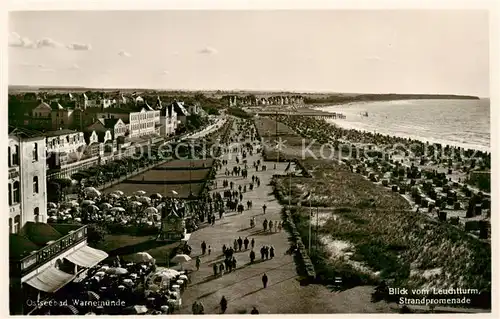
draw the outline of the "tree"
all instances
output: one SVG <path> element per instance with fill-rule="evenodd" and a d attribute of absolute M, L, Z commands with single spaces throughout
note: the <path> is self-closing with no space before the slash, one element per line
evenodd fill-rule
<path fill-rule="evenodd" d="M 96 224 L 92 224 L 88 226 L 87 231 L 87 241 L 89 244 L 94 246 L 98 244 L 103 241 L 108 232 L 107 229 L 100 225 Z"/>

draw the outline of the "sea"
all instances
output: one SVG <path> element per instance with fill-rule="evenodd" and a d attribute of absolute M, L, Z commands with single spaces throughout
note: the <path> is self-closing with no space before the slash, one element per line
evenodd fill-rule
<path fill-rule="evenodd" d="M 403 100 L 391 101 L 359 102 L 321 107 L 316 109 L 329 112 L 339 112 L 345 115 L 346 119 L 333 119 L 327 120 L 343 128 L 380 133 L 386 135 L 405 137 L 431 143 L 439 143 L 443 145 L 458 146 L 464 148 L 490 152 L 490 99 L 480 99 L 478 100 Z M 366 112 L 368 116 L 363 116 Z"/>

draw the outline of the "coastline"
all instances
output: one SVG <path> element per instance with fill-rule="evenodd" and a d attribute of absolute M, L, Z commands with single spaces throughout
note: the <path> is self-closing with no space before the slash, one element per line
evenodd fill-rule
<path fill-rule="evenodd" d="M 462 148 L 465 150 L 470 150 L 491 153 L 491 145 L 484 145 L 472 143 L 466 143 L 435 137 L 423 136 L 416 134 L 411 134 L 392 131 L 383 127 L 381 131 L 373 129 L 359 127 L 356 123 L 343 120 L 344 119 L 329 119 L 325 121 L 334 126 L 347 130 L 355 130 L 361 132 L 368 132 L 387 137 L 396 137 L 414 140 L 422 143 L 439 144 L 443 146 L 458 147 Z M 359 102 L 353 102 L 337 104 L 329 104 L 320 106 L 318 105 L 311 109 L 323 112 L 332 113 L 338 113 L 340 110 L 333 110 L 330 108 L 346 107 L 350 105 L 362 105 L 377 102 L 385 102 L 383 101 L 361 101 Z M 399 102 L 404 100 L 396 100 Z M 415 100 L 407 100 L 411 102 Z"/>

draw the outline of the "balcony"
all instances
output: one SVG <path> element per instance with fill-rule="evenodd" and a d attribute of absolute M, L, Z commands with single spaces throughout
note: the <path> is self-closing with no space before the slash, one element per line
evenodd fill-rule
<path fill-rule="evenodd" d="M 11 276 L 14 275 L 21 277 L 36 269 L 42 265 L 53 259 L 77 245 L 87 240 L 87 226 L 73 225 L 65 225 L 60 224 L 54 225 L 61 233 L 66 227 L 67 234 L 56 240 L 47 242 L 48 244 L 17 261 L 11 259 Z M 69 228 L 74 228 L 74 230 L 69 230 Z"/>

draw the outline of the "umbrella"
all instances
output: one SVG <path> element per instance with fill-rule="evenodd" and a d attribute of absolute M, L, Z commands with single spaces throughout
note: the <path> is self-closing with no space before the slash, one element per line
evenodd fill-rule
<path fill-rule="evenodd" d="M 154 194 L 153 194 L 149 197 L 152 199 L 161 199 L 162 197 L 162 195 L 158 193 Z"/>
<path fill-rule="evenodd" d="M 128 279 L 125 279 L 124 278 L 123 283 L 128 286 L 133 286 L 133 282 L 132 280 L 127 278 Z"/>
<path fill-rule="evenodd" d="M 48 208 L 54 208 L 52 209 L 57 208 L 57 205 L 56 204 L 52 202 L 48 202 L 47 205 Z"/>
<path fill-rule="evenodd" d="M 56 209 L 49 209 L 48 212 L 49 215 L 53 215 L 57 214 L 58 210 Z"/>
<path fill-rule="evenodd" d="M 149 253 L 145 252 L 138 252 L 132 256 L 132 259 L 139 262 L 149 262 L 153 260 L 154 259 Z"/>
<path fill-rule="evenodd" d="M 87 210 L 94 212 L 96 212 L 100 210 L 99 207 L 95 206 L 97 205 L 91 204 L 93 205 L 89 205 L 87 208 Z"/>
<path fill-rule="evenodd" d="M 170 191 L 175 195 L 179 195 L 177 194 L 179 193 L 174 190 Z"/>
<path fill-rule="evenodd" d="M 78 217 L 74 219 L 76 222 L 81 222 L 82 220 L 82 219 Z"/>
<path fill-rule="evenodd" d="M 110 209 L 112 210 L 110 211 L 115 212 L 125 212 L 125 209 L 122 207 L 114 207 Z"/>
<path fill-rule="evenodd" d="M 83 205 L 94 205 L 95 203 L 94 201 L 86 199 L 87 200 L 84 200 L 80 203 Z"/>
<path fill-rule="evenodd" d="M 174 256 L 171 261 L 175 263 L 179 263 L 181 264 L 190 260 L 192 258 L 185 254 L 179 254 L 175 256 Z"/>
<path fill-rule="evenodd" d="M 149 214 L 158 214 L 158 209 L 157 209 L 153 207 L 149 207 L 145 209 L 144 212 L 144 213 Z"/>
<path fill-rule="evenodd" d="M 63 203 L 63 206 L 72 208 L 73 207 L 78 207 L 79 205 L 79 204 L 76 200 L 73 200 Z"/>
<path fill-rule="evenodd" d="M 95 197 L 99 196 L 102 194 L 94 187 L 88 187 L 84 189 L 84 193 L 88 196 Z"/>
<path fill-rule="evenodd" d="M 113 206 L 111 204 L 107 203 L 104 203 L 100 205 L 101 209 L 105 210 L 107 209 L 111 209 Z"/>
<path fill-rule="evenodd" d="M 158 268 L 157 272 L 156 272 L 155 276 L 159 276 L 164 277 L 168 279 L 171 279 L 176 277 L 180 275 L 180 272 L 176 270 L 168 268 Z"/>
<path fill-rule="evenodd" d="M 137 201 L 132 201 L 130 204 L 133 206 L 142 206 L 142 203 L 141 203 Z"/>
<path fill-rule="evenodd" d="M 116 199 L 120 197 L 118 194 L 114 193 L 110 193 L 108 196 L 111 198 Z"/>
<path fill-rule="evenodd" d="M 148 309 L 146 306 L 142 305 L 136 305 L 131 307 L 125 308 L 126 312 L 132 314 L 142 314 L 147 313 Z"/>
<path fill-rule="evenodd" d="M 135 192 L 134 191 L 134 195 L 142 196 L 146 194 L 146 192 L 142 190 L 140 190 Z"/>
<path fill-rule="evenodd" d="M 116 190 L 114 191 L 110 194 L 114 194 L 119 196 L 123 196 L 124 194 L 124 192 L 120 190 Z"/>
<path fill-rule="evenodd" d="M 68 311 L 71 312 L 72 315 L 78 315 L 79 312 L 78 311 L 73 305 L 67 305 L 62 307 L 65 309 L 63 310 L 64 312 Z"/>
<path fill-rule="evenodd" d="M 100 296 L 96 293 L 92 291 L 86 291 L 86 295 L 88 300 L 96 300 L 94 301 L 100 300 Z"/>
<path fill-rule="evenodd" d="M 128 270 L 124 268 L 118 267 L 116 268 L 110 268 L 106 270 L 106 274 L 124 275 L 128 273 Z"/>
<path fill-rule="evenodd" d="M 145 196 L 142 196 L 137 199 L 137 200 L 142 203 L 147 203 L 147 204 L 151 202 L 151 199 L 150 198 Z"/>
<path fill-rule="evenodd" d="M 57 221 L 57 217 L 55 216 L 50 216 L 48 219 L 52 221 Z"/>

